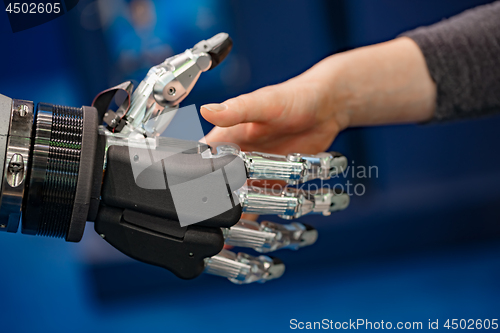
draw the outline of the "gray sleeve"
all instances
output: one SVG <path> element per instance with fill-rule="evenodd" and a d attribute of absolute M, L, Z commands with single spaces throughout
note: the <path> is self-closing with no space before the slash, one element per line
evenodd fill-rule
<path fill-rule="evenodd" d="M 500 111 L 500 0 L 491 4 L 482 6 L 466 11 L 461 14 L 428 27 L 422 27 L 412 31 L 402 34 L 411 38 L 418 44 L 424 55 L 431 76 L 437 86 L 437 107 L 434 117 L 434 121 L 439 121 L 480 116 Z"/>

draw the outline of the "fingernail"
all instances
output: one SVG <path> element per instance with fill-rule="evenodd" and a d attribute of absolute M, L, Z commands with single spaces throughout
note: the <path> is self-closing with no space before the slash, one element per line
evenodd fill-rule
<path fill-rule="evenodd" d="M 206 104 L 208 105 L 203 105 L 202 108 L 205 108 L 210 111 L 215 112 L 219 112 L 224 111 L 228 109 L 227 105 L 223 104 Z"/>

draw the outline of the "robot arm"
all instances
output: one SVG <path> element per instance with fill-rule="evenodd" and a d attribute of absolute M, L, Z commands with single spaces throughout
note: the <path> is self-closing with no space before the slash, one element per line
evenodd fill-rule
<path fill-rule="evenodd" d="M 263 255 L 257 257 L 224 249 L 224 245 L 250 248 L 262 254 L 281 249 L 296 249 L 314 244 L 318 233 L 311 227 L 297 222 L 282 224 L 241 220 L 241 213 L 272 214 L 289 220 L 308 214 L 328 214 L 346 208 L 349 203 L 348 195 L 328 188 L 315 191 L 304 190 L 300 184 L 315 179 L 328 179 L 342 171 L 347 165 L 347 159 L 338 153 L 322 153 L 315 155 L 292 154 L 283 156 L 254 152 L 243 152 L 231 144 L 208 145 L 204 143 L 160 137 L 177 112 L 180 102 L 189 94 L 201 73 L 217 66 L 229 53 L 232 43 L 228 35 L 221 33 L 152 68 L 136 90 L 129 81 L 97 95 L 92 107 L 73 108 L 40 103 L 35 110 L 33 102 L 10 99 L 0 94 L 0 116 L 10 121 L 0 124 L 0 162 L 3 167 L 0 200 L 0 231 L 17 232 L 22 215 L 21 231 L 25 234 L 59 237 L 75 242 L 81 239 L 87 221 L 92 221 L 98 234 L 120 251 L 138 260 L 166 268 L 181 278 L 190 279 L 204 272 L 225 277 L 236 284 L 262 282 L 282 276 L 285 266 L 280 260 Z M 248 180 L 275 180 L 287 182 L 285 187 L 263 188 L 249 185 Z M 117 110 L 109 110 L 109 104 L 118 90 L 126 91 L 128 97 Z"/>

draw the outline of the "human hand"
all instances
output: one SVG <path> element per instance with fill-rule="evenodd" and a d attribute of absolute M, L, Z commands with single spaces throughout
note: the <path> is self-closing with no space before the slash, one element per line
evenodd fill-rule
<path fill-rule="evenodd" d="M 286 155 L 293 152 L 312 154 L 324 151 L 329 147 L 336 136 L 345 126 L 338 118 L 334 110 L 329 109 L 324 88 L 318 82 L 311 80 L 306 76 L 300 76 L 280 84 L 266 87 L 256 91 L 230 99 L 221 104 L 210 104 L 202 106 L 201 113 L 204 118 L 216 126 L 205 138 L 207 142 L 228 142 L 237 144 L 242 150 L 251 151 L 256 151 Z"/>
<path fill-rule="evenodd" d="M 239 145 L 242 150 L 282 154 L 294 153 L 313 154 L 326 150 L 340 131 L 350 126 L 362 126 L 425 121 L 431 118 L 435 107 L 436 87 L 430 76 L 423 56 L 418 46 L 411 39 L 404 37 L 395 40 L 342 53 L 328 57 L 300 75 L 283 83 L 263 88 L 228 100 L 220 104 L 209 104 L 201 107 L 201 115 L 216 126 L 206 137 L 206 142 L 230 142 Z"/>

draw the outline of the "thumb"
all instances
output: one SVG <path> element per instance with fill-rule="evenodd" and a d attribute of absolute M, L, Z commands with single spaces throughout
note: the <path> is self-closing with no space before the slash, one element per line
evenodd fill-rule
<path fill-rule="evenodd" d="M 230 99 L 220 104 L 209 104 L 201 106 L 201 114 L 206 120 L 219 127 L 229 127 L 240 123 L 257 122 L 265 122 L 280 116 L 286 105 L 287 99 L 291 97 L 291 92 L 285 90 L 285 84 L 276 85 L 265 87 L 248 94 L 241 95 L 235 98 Z"/>

